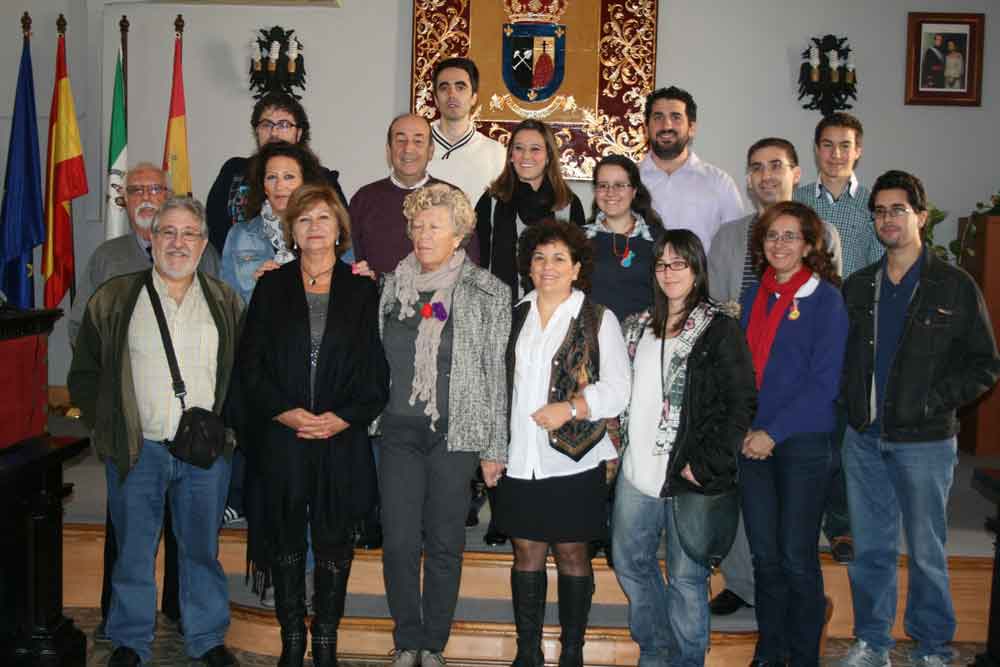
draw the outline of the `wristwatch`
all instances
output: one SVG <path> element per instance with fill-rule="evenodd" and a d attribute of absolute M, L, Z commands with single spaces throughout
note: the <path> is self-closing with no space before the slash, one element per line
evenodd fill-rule
<path fill-rule="evenodd" d="M 577 420 L 577 409 L 574 402 L 571 400 L 568 401 L 570 408 L 571 420 Z"/>

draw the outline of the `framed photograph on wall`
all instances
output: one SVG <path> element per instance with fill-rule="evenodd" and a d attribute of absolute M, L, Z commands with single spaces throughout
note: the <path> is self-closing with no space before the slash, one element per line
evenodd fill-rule
<path fill-rule="evenodd" d="M 936 105 L 981 106 L 984 31 L 984 14 L 962 13 L 909 13 L 907 35 L 907 66 L 905 104 L 910 105 Z"/>

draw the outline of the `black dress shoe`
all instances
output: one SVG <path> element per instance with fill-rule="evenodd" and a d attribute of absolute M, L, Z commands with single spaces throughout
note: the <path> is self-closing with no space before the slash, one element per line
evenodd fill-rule
<path fill-rule="evenodd" d="M 141 664 L 141 659 L 137 652 L 129 647 L 121 646 L 114 650 L 109 659 L 107 665 L 109 667 L 139 667 Z"/>
<path fill-rule="evenodd" d="M 712 599 L 710 603 L 710 610 L 713 615 L 722 616 L 730 615 L 743 608 L 747 608 L 752 607 L 746 601 L 729 589 L 725 589 Z"/>
<path fill-rule="evenodd" d="M 211 649 L 199 658 L 207 667 L 238 667 L 239 663 L 230 651 L 224 645 L 220 644 Z"/>
<path fill-rule="evenodd" d="M 505 544 L 507 541 L 508 537 L 494 527 L 491 522 L 490 530 L 488 530 L 483 539 L 484 543 L 490 546 L 499 546 Z"/>
<path fill-rule="evenodd" d="M 367 519 L 361 522 L 355 541 L 355 547 L 368 550 L 383 548 L 383 532 L 380 521 Z"/>
<path fill-rule="evenodd" d="M 842 564 L 847 564 L 854 560 L 854 550 L 852 536 L 840 536 L 831 539 L 831 555 L 836 562 Z"/>

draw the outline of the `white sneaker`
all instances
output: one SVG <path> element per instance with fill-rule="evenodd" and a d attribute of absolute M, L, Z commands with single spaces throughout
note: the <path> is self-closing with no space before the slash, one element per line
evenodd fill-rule
<path fill-rule="evenodd" d="M 274 588 L 275 587 L 271 586 L 266 588 L 260 598 L 260 605 L 267 608 L 271 609 L 275 608 Z"/>
<path fill-rule="evenodd" d="M 417 667 L 420 662 L 420 656 L 419 651 L 413 650 L 393 649 L 389 654 L 392 658 L 391 667 Z"/>
<path fill-rule="evenodd" d="M 440 652 L 426 650 L 421 652 L 421 656 L 420 667 L 445 667 L 447 663 L 441 652 Z"/>
<path fill-rule="evenodd" d="M 948 663 L 943 657 L 936 655 L 925 655 L 918 659 L 914 664 L 917 667 L 947 667 Z"/>
<path fill-rule="evenodd" d="M 891 663 L 888 651 L 877 651 L 872 648 L 863 640 L 858 639 L 852 646 L 848 654 L 840 663 L 840 667 L 891 667 Z"/>

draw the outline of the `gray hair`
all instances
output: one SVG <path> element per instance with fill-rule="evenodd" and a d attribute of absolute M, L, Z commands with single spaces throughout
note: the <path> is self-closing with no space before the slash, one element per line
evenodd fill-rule
<path fill-rule="evenodd" d="M 159 224 L 162 217 L 171 211 L 178 210 L 185 212 L 193 216 L 200 224 L 202 234 L 207 238 L 209 233 L 204 205 L 197 199 L 193 197 L 183 196 L 174 196 L 167 199 L 162 205 L 153 220 L 151 228 L 154 233 L 159 232 Z"/>
<path fill-rule="evenodd" d="M 131 175 L 141 172 L 155 172 L 159 174 L 163 182 L 169 189 L 169 184 L 166 172 L 159 166 L 148 161 L 142 161 L 130 167 L 125 174 L 124 178 L 126 182 Z"/>
<path fill-rule="evenodd" d="M 455 237 L 462 239 L 462 247 L 469 242 L 475 230 L 476 215 L 466 195 L 460 190 L 446 183 L 434 183 L 415 190 L 406 196 L 403 206 L 403 212 L 407 222 L 406 227 L 407 236 L 412 238 L 412 224 L 415 219 L 422 211 L 437 207 L 445 208 L 449 212 L 451 221 L 455 229 Z"/>

